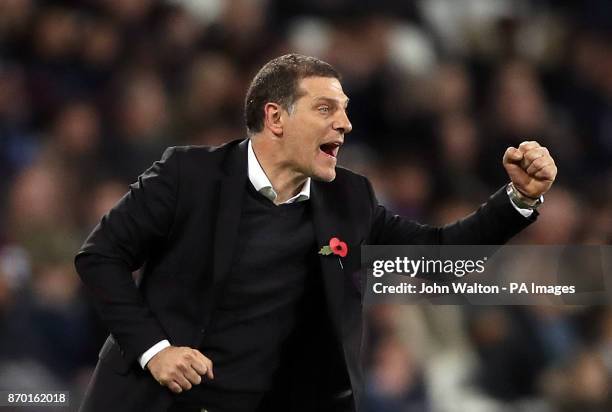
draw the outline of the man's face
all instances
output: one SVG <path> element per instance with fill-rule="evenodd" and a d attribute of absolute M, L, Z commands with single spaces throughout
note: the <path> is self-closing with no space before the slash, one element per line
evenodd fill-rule
<path fill-rule="evenodd" d="M 290 114 L 284 113 L 286 119 L 283 123 L 284 151 L 289 166 L 299 173 L 315 179 L 328 182 L 333 180 L 336 175 L 335 169 L 339 148 L 344 142 L 344 135 L 350 132 L 352 127 L 346 112 L 348 100 L 338 79 L 322 77 L 311 77 L 302 79 L 299 83 L 299 89 L 303 95 L 296 101 Z"/>

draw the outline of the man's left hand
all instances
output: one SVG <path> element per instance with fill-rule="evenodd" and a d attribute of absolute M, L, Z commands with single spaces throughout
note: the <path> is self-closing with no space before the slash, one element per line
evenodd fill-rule
<path fill-rule="evenodd" d="M 506 150 L 503 159 L 503 165 L 516 189 L 526 196 L 534 199 L 538 198 L 549 190 L 557 175 L 557 168 L 553 159 L 550 155 L 548 150 L 535 141 L 525 141 L 520 144 L 518 148 L 510 147 Z"/>

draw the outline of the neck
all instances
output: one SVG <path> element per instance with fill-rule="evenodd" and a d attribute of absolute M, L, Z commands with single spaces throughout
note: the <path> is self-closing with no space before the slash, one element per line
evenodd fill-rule
<path fill-rule="evenodd" d="M 280 140 L 263 136 L 259 136 L 251 139 L 253 149 L 257 159 L 271 183 L 274 190 L 277 193 L 276 204 L 282 203 L 294 196 L 300 191 L 307 178 L 304 174 L 300 173 L 291 167 L 286 160 Z"/>

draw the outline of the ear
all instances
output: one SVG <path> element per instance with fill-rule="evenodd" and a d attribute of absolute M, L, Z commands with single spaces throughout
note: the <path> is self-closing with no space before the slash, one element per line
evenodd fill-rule
<path fill-rule="evenodd" d="M 283 109 L 279 104 L 270 102 L 265 104 L 264 109 L 264 127 L 270 130 L 273 134 L 277 136 L 281 136 L 283 132 L 283 118 L 282 113 Z"/>

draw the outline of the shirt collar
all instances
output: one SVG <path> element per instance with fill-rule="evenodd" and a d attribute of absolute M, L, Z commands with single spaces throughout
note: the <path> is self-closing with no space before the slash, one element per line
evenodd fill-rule
<path fill-rule="evenodd" d="M 277 197 L 277 194 L 259 162 L 252 147 L 252 142 L 249 138 L 248 145 L 248 176 L 251 183 L 256 190 L 271 201 L 274 202 Z M 293 203 L 308 200 L 310 197 L 310 190 L 311 178 L 309 177 L 304 183 L 300 192 L 283 203 L 284 204 Z"/>

